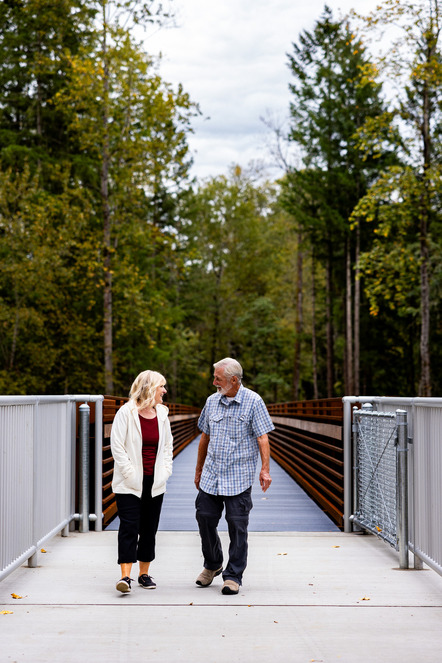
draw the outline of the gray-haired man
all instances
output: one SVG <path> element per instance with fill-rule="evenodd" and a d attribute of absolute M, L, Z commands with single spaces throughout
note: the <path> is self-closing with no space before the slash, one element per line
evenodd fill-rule
<path fill-rule="evenodd" d="M 199 492 L 196 499 L 196 517 L 198 522 L 204 559 L 204 568 L 195 583 L 206 588 L 222 572 L 224 583 L 222 589 L 222 594 L 237 594 L 242 583 L 242 576 L 247 563 L 249 513 L 253 506 L 251 492 L 259 454 L 262 464 L 259 477 L 261 488 L 265 493 L 272 481 L 269 472 L 270 449 L 267 433 L 275 429 L 261 396 L 241 384 L 243 371 L 240 363 L 231 358 L 226 358 L 214 364 L 214 384 L 218 391 L 207 399 L 197 426 L 202 431 L 195 474 L 195 484 Z M 217 528 L 224 506 L 230 540 L 228 563 L 223 572 L 223 554 Z"/>

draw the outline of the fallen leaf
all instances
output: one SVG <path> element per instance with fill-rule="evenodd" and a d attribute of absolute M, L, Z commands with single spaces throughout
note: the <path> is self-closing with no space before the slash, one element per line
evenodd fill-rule
<path fill-rule="evenodd" d="M 371 599 L 368 597 L 364 597 L 360 599 L 363 601 L 368 601 Z"/>
<path fill-rule="evenodd" d="M 13 614 L 13 611 L 5 610 L 4 610 L 0 612 L 0 614 Z"/>
<path fill-rule="evenodd" d="M 275 621 L 274 619 L 274 623 L 277 624 L 278 622 L 279 621 Z"/>
<path fill-rule="evenodd" d="M 193 605 L 193 602 L 190 602 L 189 605 Z"/>
<path fill-rule="evenodd" d="M 382 529 L 380 527 L 376 526 L 376 530 L 379 532 L 382 532 Z"/>
<path fill-rule="evenodd" d="M 43 547 L 41 550 L 41 553 L 46 553 L 47 552 Z"/>
<path fill-rule="evenodd" d="M 340 546 L 338 545 L 336 545 L 331 547 L 335 548 L 340 548 Z"/>
<path fill-rule="evenodd" d="M 23 597 L 17 594 L 13 593 L 11 593 L 11 597 L 14 599 L 22 599 Z"/>
<path fill-rule="evenodd" d="M 280 556 L 284 556 L 288 554 L 285 552 L 283 553 L 279 553 L 276 555 Z"/>

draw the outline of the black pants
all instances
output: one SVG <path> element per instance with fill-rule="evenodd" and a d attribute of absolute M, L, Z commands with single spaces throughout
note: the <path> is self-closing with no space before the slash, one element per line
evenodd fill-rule
<path fill-rule="evenodd" d="M 232 496 L 212 495 L 206 493 L 200 489 L 195 502 L 196 510 L 196 518 L 198 522 L 204 559 L 204 567 L 211 570 L 219 569 L 223 562 L 223 552 L 217 528 L 224 506 L 226 510 L 226 518 L 230 540 L 228 563 L 222 575 L 224 580 L 231 579 L 240 584 L 242 583 L 242 576 L 247 564 L 248 544 L 248 532 L 249 514 L 253 506 L 250 487 L 241 494 Z"/>
<path fill-rule="evenodd" d="M 118 534 L 118 564 L 127 563 L 134 563 L 138 561 L 149 562 L 153 561 L 155 557 L 155 542 L 163 499 L 163 494 L 153 498 L 151 494 L 153 480 L 153 476 L 144 476 L 141 499 L 132 494 L 116 494 L 116 500 L 120 524 Z"/>

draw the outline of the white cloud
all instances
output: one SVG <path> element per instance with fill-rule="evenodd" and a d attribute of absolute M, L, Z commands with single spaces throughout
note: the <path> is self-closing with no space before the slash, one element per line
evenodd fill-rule
<path fill-rule="evenodd" d="M 233 162 L 246 167 L 251 160 L 271 160 L 265 146 L 269 132 L 259 118 L 269 113 L 287 115 L 290 99 L 288 87 L 290 75 L 287 65 L 287 54 L 303 29 L 311 30 L 325 8 L 323 0 L 309 0 L 301 3 L 294 0 L 224 0 L 220 2 L 205 0 L 174 0 L 178 27 L 159 31 L 145 38 L 145 49 L 153 55 L 162 52 L 163 60 L 160 66 L 160 72 L 165 80 L 173 84 L 182 83 L 184 90 L 200 105 L 203 116 L 193 122 L 195 134 L 188 139 L 194 156 L 194 174 L 203 177 L 224 174 Z M 359 12 L 368 12 L 375 8 L 379 0 L 329 0 L 327 4 L 332 8 L 335 16 L 348 11 L 356 4 Z"/>

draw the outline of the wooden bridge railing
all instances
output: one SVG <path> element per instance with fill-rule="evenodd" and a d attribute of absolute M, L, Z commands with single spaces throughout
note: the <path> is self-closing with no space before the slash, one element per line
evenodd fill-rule
<path fill-rule="evenodd" d="M 270 404 L 268 409 L 276 429 L 269 435 L 272 456 L 307 493 L 329 516 L 339 527 L 343 527 L 344 493 L 343 452 L 343 404 L 340 398 Z M 116 516 L 116 507 L 115 498 L 111 488 L 113 469 L 113 460 L 110 448 L 110 436 L 113 420 L 117 410 L 129 399 L 106 396 L 103 403 L 103 482 L 102 505 L 104 517 L 103 528 Z M 185 405 L 167 403 L 174 441 L 174 457 L 198 435 L 197 423 L 200 412 L 199 408 Z M 94 414 L 94 404 L 91 404 L 91 434 L 93 430 Z"/>
<path fill-rule="evenodd" d="M 343 425 L 343 404 L 340 398 L 270 404 L 268 408 L 276 430 L 269 434 L 272 456 L 321 507 L 339 527 L 343 527 L 344 497 Z"/>
<path fill-rule="evenodd" d="M 115 498 L 111 487 L 114 461 L 111 454 L 110 437 L 113 420 L 117 411 L 128 399 L 105 396 L 103 404 L 103 528 L 116 516 L 116 505 Z M 195 407 L 171 403 L 165 403 L 169 409 L 169 418 L 174 439 L 173 452 L 174 457 L 188 445 L 198 434 L 197 424 L 200 409 Z"/>

